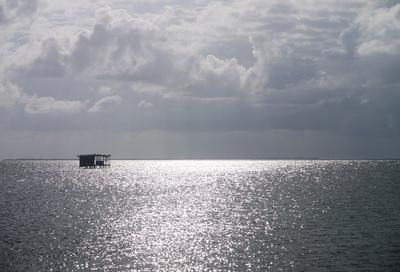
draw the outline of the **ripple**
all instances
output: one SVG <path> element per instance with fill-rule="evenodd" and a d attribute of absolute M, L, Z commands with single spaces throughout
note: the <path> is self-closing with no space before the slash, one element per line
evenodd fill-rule
<path fill-rule="evenodd" d="M 396 161 L 113 161 L 112 169 L 78 169 L 75 161 L 17 161 L 0 163 L 0 270 L 24 271 L 31 270 L 152 271 L 209 271 L 352 270 L 355 266 L 361 270 L 389 270 L 400 265 L 400 219 L 399 215 L 400 201 L 400 164 Z"/>

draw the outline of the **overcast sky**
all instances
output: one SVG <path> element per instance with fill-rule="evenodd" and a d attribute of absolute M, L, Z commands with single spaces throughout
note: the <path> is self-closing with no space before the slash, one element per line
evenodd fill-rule
<path fill-rule="evenodd" d="M 72 158 L 82 152 L 105 152 L 121 158 L 267 158 L 290 157 L 358 158 L 400 157 L 400 1 L 370 0 L 238 0 L 234 1 L 182 0 L 0 0 L 0 159 L 26 157 Z"/>

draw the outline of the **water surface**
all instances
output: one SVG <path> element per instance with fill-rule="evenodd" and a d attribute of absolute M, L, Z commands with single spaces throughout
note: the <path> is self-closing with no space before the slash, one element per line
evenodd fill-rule
<path fill-rule="evenodd" d="M 77 161 L 2 161 L 0 165 L 0 271 L 7 271 L 139 271 L 368 271 L 397 271 L 400 266 L 400 161 L 113 161 L 111 169 L 79 170 Z"/>

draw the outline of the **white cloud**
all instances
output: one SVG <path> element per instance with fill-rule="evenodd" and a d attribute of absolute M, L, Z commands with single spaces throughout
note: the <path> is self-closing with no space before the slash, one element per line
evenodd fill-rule
<path fill-rule="evenodd" d="M 109 111 L 122 102 L 122 98 L 119 96 L 107 96 L 109 97 L 104 97 L 97 101 L 92 107 L 88 109 L 88 112 L 93 113 L 107 111 Z"/>
<path fill-rule="evenodd" d="M 137 104 L 138 108 L 145 109 L 149 109 L 153 107 L 153 104 L 152 103 L 145 100 L 141 100 L 138 104 L 138 106 Z"/>
<path fill-rule="evenodd" d="M 7 110 L 11 110 L 16 104 L 23 105 L 26 113 L 33 114 L 65 113 L 77 113 L 85 107 L 86 102 L 78 101 L 58 100 L 52 97 L 39 97 L 35 95 L 31 96 L 21 90 L 16 84 L 9 81 L 0 82 L 0 109 L 3 108 Z"/>
<path fill-rule="evenodd" d="M 240 64 L 236 58 L 225 59 L 211 54 L 204 56 L 202 52 L 178 52 L 182 45 L 176 46 L 177 40 L 187 44 L 192 35 L 183 40 L 183 36 L 177 33 L 174 22 L 170 26 L 159 25 L 160 21 L 154 18 L 164 18 L 170 15 L 176 18 L 178 10 L 167 9 L 165 13 L 148 18 L 142 18 L 136 14 L 129 14 L 124 10 L 99 9 L 96 15 L 96 22 L 91 32 L 82 32 L 68 53 L 52 40 L 45 42 L 40 56 L 25 70 L 27 74 L 36 77 L 63 77 L 70 76 L 82 79 L 86 78 L 115 81 L 128 81 L 134 84 L 141 82 L 151 86 L 155 84 L 163 86 L 164 92 L 196 97 L 223 97 L 242 96 L 241 91 L 251 95 L 264 89 L 268 80 L 270 60 L 276 52 L 276 44 L 264 35 L 245 37 L 252 52 L 255 62 L 251 67 L 247 68 Z M 209 7 L 194 14 L 199 21 L 193 27 L 199 30 L 201 23 L 210 11 L 211 7 Z M 214 8 L 225 9 L 226 5 L 217 4 Z M 182 16 L 192 11 L 180 10 Z M 220 35 L 224 35 L 226 30 L 222 29 Z"/>
<path fill-rule="evenodd" d="M 39 97 L 33 96 L 24 99 L 25 104 L 25 111 L 30 114 L 42 114 L 57 113 L 55 114 L 62 113 L 76 113 L 80 111 L 85 107 L 85 103 L 78 101 L 57 100 L 52 97 Z"/>
<path fill-rule="evenodd" d="M 186 90 L 189 95 L 200 97 L 222 97 L 237 96 L 242 87 L 246 71 L 246 68 L 240 65 L 236 59 L 224 60 L 218 58 L 213 55 L 209 55 L 205 57 L 198 57 L 194 63 L 193 67 L 189 71 L 188 87 L 187 85 Z"/>
<path fill-rule="evenodd" d="M 358 48 L 357 52 L 361 55 L 367 55 L 383 53 L 386 54 L 397 55 L 400 51 L 400 2 L 397 5 L 370 10 L 368 10 L 358 17 L 357 24 L 359 32 Z"/>

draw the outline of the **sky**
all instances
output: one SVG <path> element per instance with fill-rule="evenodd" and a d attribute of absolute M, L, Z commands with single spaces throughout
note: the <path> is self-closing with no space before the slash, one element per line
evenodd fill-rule
<path fill-rule="evenodd" d="M 74 158 L 81 153 L 110 153 L 116 158 L 223 159 L 298 158 L 400 158 L 400 1 L 386 0 L 219 0 L 91 0 L 0 0 L 0 158 Z"/>

